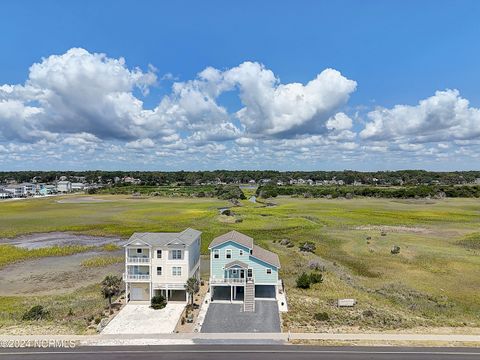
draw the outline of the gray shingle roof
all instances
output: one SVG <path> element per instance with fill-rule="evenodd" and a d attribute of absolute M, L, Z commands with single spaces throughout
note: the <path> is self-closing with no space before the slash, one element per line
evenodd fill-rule
<path fill-rule="evenodd" d="M 250 249 L 254 248 L 253 247 L 253 239 L 250 237 L 234 230 L 219 236 L 213 239 L 214 240 L 210 243 L 209 248 L 210 249 L 217 246 L 229 241 L 233 241 Z"/>
<path fill-rule="evenodd" d="M 154 247 L 164 246 L 170 243 L 175 242 L 183 243 L 188 246 L 192 244 L 199 235 L 201 235 L 201 232 L 194 229 L 189 228 L 179 233 L 155 232 L 151 232 L 141 233 L 137 232 L 132 235 L 126 245 L 136 240 L 140 240 Z"/>
<path fill-rule="evenodd" d="M 242 245 L 250 249 L 251 251 L 251 256 L 252 256 L 264 262 L 274 266 L 280 269 L 280 263 L 279 258 L 277 254 L 272 252 L 253 244 L 253 239 L 250 237 L 234 230 L 230 232 L 214 238 L 208 248 L 211 249 L 224 243 L 229 241 L 233 241 Z"/>
<path fill-rule="evenodd" d="M 255 257 L 256 258 L 269 264 L 273 265 L 278 268 L 280 268 L 280 263 L 279 258 L 277 254 L 262 248 L 256 245 L 254 245 L 251 256 Z"/>

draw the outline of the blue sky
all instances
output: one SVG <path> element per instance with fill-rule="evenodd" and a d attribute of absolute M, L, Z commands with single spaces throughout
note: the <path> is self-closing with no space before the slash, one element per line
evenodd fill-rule
<path fill-rule="evenodd" d="M 0 6 L 0 169 L 143 169 L 147 170 L 212 169 L 353 169 L 360 170 L 418 168 L 437 170 L 479 169 L 480 131 L 479 67 L 480 5 L 477 1 L 185 1 L 171 2 L 149 1 L 11 1 Z"/>

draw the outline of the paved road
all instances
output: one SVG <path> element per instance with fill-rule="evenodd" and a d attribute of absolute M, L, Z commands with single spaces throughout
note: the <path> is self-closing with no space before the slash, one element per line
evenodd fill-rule
<path fill-rule="evenodd" d="M 0 359 L 17 360 L 21 359 L 50 360 L 64 359 L 71 360 L 144 360 L 162 359 L 169 360 L 244 360 L 285 360 L 289 359 L 302 360 L 378 360 L 382 359 L 395 360 L 435 360 L 439 359 L 465 360 L 480 359 L 480 348 L 424 348 L 376 347 L 320 347 L 287 345 L 279 346 L 203 346 L 192 345 L 188 346 L 169 346 L 107 347 L 80 347 L 73 349 L 60 350 L 16 349 L 0 349 Z"/>

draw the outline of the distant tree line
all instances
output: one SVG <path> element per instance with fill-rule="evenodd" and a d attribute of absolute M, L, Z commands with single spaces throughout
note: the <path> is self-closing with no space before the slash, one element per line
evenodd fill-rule
<path fill-rule="evenodd" d="M 480 198 L 480 185 L 427 185 L 392 187 L 354 186 L 349 185 L 343 186 L 324 186 L 320 187 L 304 186 L 277 186 L 273 184 L 267 184 L 257 188 L 256 194 L 263 198 L 269 198 L 284 195 L 306 197 L 315 197 L 340 198 L 338 197 L 351 198 L 356 196 L 367 197 L 392 198 L 401 198 L 405 199 L 412 198 L 440 198 L 449 197 L 476 198 Z"/>
<path fill-rule="evenodd" d="M 198 185 L 218 182 L 230 184 L 247 183 L 252 180 L 258 183 L 267 179 L 274 183 L 280 182 L 286 184 L 291 180 L 310 180 L 314 182 L 329 181 L 333 180 L 348 185 L 359 184 L 377 186 L 394 186 L 441 185 L 458 185 L 471 184 L 480 178 L 480 171 L 435 172 L 420 170 L 384 171 L 372 172 L 362 172 L 349 170 L 339 171 L 288 171 L 284 172 L 265 170 L 252 171 L 248 170 L 230 171 L 225 170 L 205 171 L 179 171 L 173 172 L 151 171 L 24 171 L 0 172 L 0 183 L 5 183 L 12 180 L 19 182 L 30 182 L 34 177 L 39 182 L 51 183 L 63 176 L 72 181 L 77 181 L 78 177 L 88 183 L 114 184 L 117 179 L 117 186 L 121 186 L 121 179 L 128 177 L 139 179 L 142 185 L 155 186 L 178 184 L 179 185 Z"/>

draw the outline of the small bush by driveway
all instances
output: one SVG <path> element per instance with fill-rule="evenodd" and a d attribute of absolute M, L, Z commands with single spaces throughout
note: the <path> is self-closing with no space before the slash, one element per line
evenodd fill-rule
<path fill-rule="evenodd" d="M 267 332 L 269 333 L 280 332 L 280 322 L 278 309 L 278 305 L 276 301 L 262 301 L 256 300 L 256 312 L 243 312 L 243 304 L 211 303 L 202 326 L 201 332 L 208 333 L 241 332 Z"/>
<path fill-rule="evenodd" d="M 185 307 L 185 304 L 180 304 L 168 303 L 165 308 L 158 310 L 151 309 L 149 305 L 143 304 L 136 304 L 130 303 L 125 306 L 109 324 L 105 328 L 102 332 L 104 334 L 147 334 L 172 333 L 175 329 L 177 323 Z"/>

